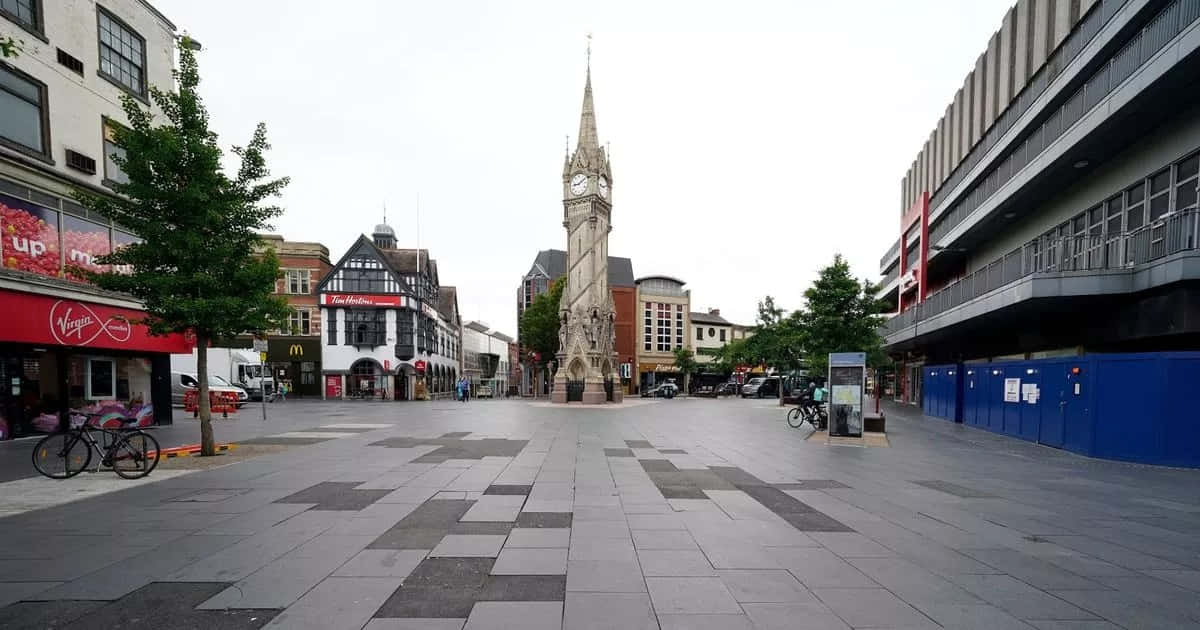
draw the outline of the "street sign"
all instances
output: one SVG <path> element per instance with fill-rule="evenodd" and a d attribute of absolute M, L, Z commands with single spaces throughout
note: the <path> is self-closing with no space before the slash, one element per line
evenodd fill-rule
<path fill-rule="evenodd" d="M 261 363 L 265 363 L 267 360 L 267 354 L 264 350 L 259 353 Z"/>
<path fill-rule="evenodd" d="M 265 338 L 253 338 L 253 350 L 256 352 L 263 353 L 265 354 L 268 350 L 268 340 Z"/>

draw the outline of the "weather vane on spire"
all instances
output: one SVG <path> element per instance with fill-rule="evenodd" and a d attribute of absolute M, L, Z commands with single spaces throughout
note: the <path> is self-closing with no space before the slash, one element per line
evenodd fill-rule
<path fill-rule="evenodd" d="M 383 204 L 383 222 L 385 225 L 387 221 L 386 216 L 386 201 L 384 201 Z"/>
<path fill-rule="evenodd" d="M 590 31 L 586 34 L 587 44 L 587 66 L 590 71 L 590 67 L 591 45 L 592 35 Z"/>

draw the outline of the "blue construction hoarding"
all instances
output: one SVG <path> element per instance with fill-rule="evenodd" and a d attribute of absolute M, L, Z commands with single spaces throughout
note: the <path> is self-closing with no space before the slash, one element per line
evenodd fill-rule
<path fill-rule="evenodd" d="M 1090 456 L 1160 465 L 1200 467 L 1200 352 L 1170 352 L 1166 353 L 1098 354 L 1075 357 L 928 366 L 924 367 L 924 412 L 929 415 Z"/>

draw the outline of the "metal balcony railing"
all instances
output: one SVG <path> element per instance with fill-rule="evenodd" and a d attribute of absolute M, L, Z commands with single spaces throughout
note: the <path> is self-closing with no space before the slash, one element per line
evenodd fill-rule
<path fill-rule="evenodd" d="M 880 268 L 881 270 L 885 269 L 889 260 L 898 255 L 900 247 L 900 241 L 898 238 L 897 241 L 888 249 L 886 254 L 880 259 Z"/>
<path fill-rule="evenodd" d="M 1062 237 L 1045 236 L 1032 240 L 983 267 L 928 296 L 924 301 L 883 323 L 883 335 L 888 335 L 940 314 L 1031 275 L 1112 270 L 1129 270 L 1179 252 L 1199 249 L 1200 210 L 1194 208 L 1163 216 L 1147 225 L 1132 231 L 1113 234 L 1102 232 Z"/>

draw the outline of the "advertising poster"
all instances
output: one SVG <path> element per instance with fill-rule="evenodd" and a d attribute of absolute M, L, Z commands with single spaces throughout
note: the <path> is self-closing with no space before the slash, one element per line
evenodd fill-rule
<path fill-rule="evenodd" d="M 1020 395 L 1021 385 L 1020 378 L 1006 378 L 1004 381 L 1004 402 L 1016 403 L 1020 402 Z"/>

